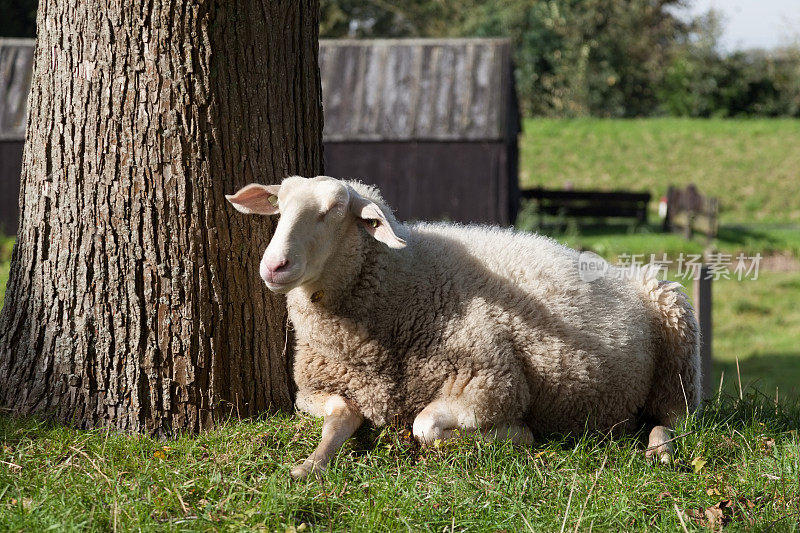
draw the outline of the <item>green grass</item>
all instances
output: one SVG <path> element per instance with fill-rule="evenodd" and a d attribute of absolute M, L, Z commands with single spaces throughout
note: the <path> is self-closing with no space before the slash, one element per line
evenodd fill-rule
<path fill-rule="evenodd" d="M 749 120 L 707 120 L 664 118 L 639 120 L 582 119 L 570 120 L 544 119 L 526 119 L 520 146 L 521 180 L 523 184 L 559 188 L 570 182 L 575 188 L 647 190 L 657 199 L 665 193 L 669 184 L 682 185 L 695 182 L 703 193 L 720 197 L 722 223 L 739 225 L 761 222 L 800 223 L 800 121 L 767 119 Z"/>
<path fill-rule="evenodd" d="M 675 465 L 648 465 L 643 456 L 644 444 L 642 435 L 610 439 L 594 436 L 542 438 L 531 447 L 514 447 L 507 443 L 484 443 L 470 437 L 423 452 L 407 436 L 407 429 L 362 430 L 358 439 L 346 445 L 322 480 L 290 482 L 287 470 L 312 450 L 320 434 L 320 422 L 301 416 L 274 415 L 259 421 L 231 422 L 199 436 L 182 436 L 165 441 L 102 431 L 77 431 L 32 420 L 17 421 L 0 416 L 0 530 L 140 530 L 391 531 L 542 531 L 577 530 L 679 531 L 681 518 L 690 530 L 700 530 L 707 521 L 704 510 L 721 509 L 722 519 L 735 529 L 797 531 L 800 508 L 800 438 L 797 431 L 798 405 L 776 405 L 753 393 L 740 402 L 729 398 L 711 404 L 705 413 L 689 418 L 677 431 Z"/>
<path fill-rule="evenodd" d="M 366 430 L 340 454 L 323 480 L 294 483 L 288 480 L 288 469 L 311 451 L 319 438 L 320 422 L 303 416 L 273 415 L 258 421 L 231 422 L 200 436 L 181 436 L 165 441 L 101 431 L 77 431 L 31 419 L 19 421 L 0 415 L 0 530 L 210 530 L 424 530 L 547 531 L 570 530 L 681 530 L 681 518 L 689 530 L 700 530 L 717 511 L 732 529 L 787 531 L 800 529 L 800 305 L 800 272 L 761 272 L 758 280 L 721 280 L 714 283 L 714 383 L 725 373 L 721 396 L 677 429 L 676 464 L 669 468 L 644 462 L 642 435 L 605 439 L 595 436 L 541 438 L 531 449 L 467 439 L 422 453 L 400 429 Z M 559 188 L 569 181 L 577 188 L 648 189 L 658 198 L 670 183 L 697 182 L 703 192 L 721 197 L 723 226 L 715 247 L 727 252 L 800 255 L 800 149 L 800 121 L 732 120 L 562 121 L 526 120 L 521 165 L 524 181 Z M 555 236 L 573 247 L 592 249 L 611 260 L 623 254 L 702 253 L 704 243 L 658 232 L 655 226 L 594 229 L 569 225 Z M 0 306 L 7 277 L 12 238 L 0 240 Z M 738 360 L 744 394 L 739 400 Z"/>
<path fill-rule="evenodd" d="M 765 272 L 761 271 L 757 280 L 746 279 L 741 281 L 720 279 L 712 283 L 713 303 L 713 383 L 717 388 L 724 372 L 723 389 L 731 394 L 738 394 L 740 376 L 743 389 L 752 386 L 775 398 L 776 388 L 780 397 L 800 398 L 800 307 L 797 303 L 800 292 L 800 272 Z M 692 293 L 691 283 L 687 283 L 688 293 Z M 737 358 L 739 362 L 739 373 L 736 366 Z"/>
<path fill-rule="evenodd" d="M 683 185 L 694 181 L 704 193 L 720 197 L 722 222 L 718 238 L 711 243 L 713 249 L 730 254 L 789 256 L 789 272 L 764 272 L 758 281 L 721 280 L 714 283 L 714 380 L 717 384 L 724 371 L 724 390 L 738 393 L 737 359 L 744 384 L 752 383 L 766 392 L 795 395 L 800 391 L 800 309 L 795 303 L 800 297 L 800 149 L 800 120 L 696 120 L 667 118 L 642 120 L 579 119 L 575 120 L 526 119 L 521 140 L 521 183 L 560 189 L 570 182 L 575 188 L 649 190 L 657 200 L 670 184 Z M 703 254 L 707 244 L 699 238 L 689 241 L 680 235 L 661 232 L 652 213 L 651 224 L 636 228 L 629 225 L 603 226 L 579 225 L 573 220 L 549 219 L 548 234 L 574 248 L 592 250 L 612 261 L 624 254 L 676 258 L 683 254 Z M 536 217 L 530 210 L 523 210 L 517 224 L 523 229 L 535 229 Z"/>
<path fill-rule="evenodd" d="M 622 254 L 659 254 L 666 253 L 670 256 L 676 256 L 682 253 L 703 253 L 708 246 L 704 238 L 696 235 L 691 241 L 676 233 L 663 232 L 659 225 L 651 224 L 636 226 L 622 223 L 611 225 L 580 225 L 573 219 L 548 221 L 551 225 L 540 231 L 536 226 L 536 218 L 530 211 L 523 211 L 518 219 L 517 228 L 547 234 L 573 248 L 591 250 L 611 260 Z M 800 227 L 771 224 L 753 224 L 748 226 L 721 226 L 718 237 L 710 243 L 712 249 L 723 253 L 752 255 L 759 253 L 763 256 L 784 254 L 800 259 Z"/>

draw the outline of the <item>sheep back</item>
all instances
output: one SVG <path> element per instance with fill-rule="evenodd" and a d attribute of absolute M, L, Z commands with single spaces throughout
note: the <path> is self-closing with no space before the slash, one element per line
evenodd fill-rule
<path fill-rule="evenodd" d="M 579 277 L 577 252 L 544 237 L 491 227 L 427 223 L 407 226 L 408 247 L 393 251 L 365 237 L 361 245 L 361 263 L 352 273 L 353 279 L 340 281 L 345 289 L 329 300 L 314 303 L 301 291 L 289 293 L 290 317 L 297 332 L 295 378 L 298 385 L 298 406 L 313 412 L 313 398 L 317 393 L 339 394 L 354 401 L 366 418 L 379 425 L 394 418 L 408 423 L 430 402 L 443 394 L 473 406 L 478 425 L 525 420 L 534 432 L 546 433 L 633 426 L 646 403 L 653 384 L 660 337 L 658 311 L 643 288 L 647 280 L 606 275 L 590 282 Z"/>

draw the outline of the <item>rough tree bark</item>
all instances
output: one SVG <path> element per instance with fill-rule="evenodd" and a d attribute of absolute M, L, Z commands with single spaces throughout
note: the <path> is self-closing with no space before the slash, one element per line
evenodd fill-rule
<path fill-rule="evenodd" d="M 321 104 L 318 68 L 318 1 L 216 0 L 109 0 L 101 3 L 78 0 L 42 0 L 21 189 L 21 219 L 0 325 L 0 404 L 16 414 L 43 413 L 82 427 L 105 426 L 163 434 L 176 429 L 198 430 L 210 427 L 219 416 L 255 414 L 267 409 L 291 407 L 285 302 L 270 295 L 258 276 L 258 262 L 271 234 L 273 221 L 237 215 L 223 198 L 248 182 L 276 183 L 289 174 L 315 175 L 322 169 Z"/>

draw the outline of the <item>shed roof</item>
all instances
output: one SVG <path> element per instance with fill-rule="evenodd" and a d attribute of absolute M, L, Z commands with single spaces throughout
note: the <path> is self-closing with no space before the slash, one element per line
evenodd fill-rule
<path fill-rule="evenodd" d="M 0 38 L 0 140 L 24 140 L 27 114 L 27 99 L 30 90 L 35 43 L 35 39 L 10 39 Z"/>
<path fill-rule="evenodd" d="M 518 132 L 519 127 L 511 64 L 511 46 L 507 39 L 471 39 L 320 40 L 320 68 L 322 84 L 325 141 L 502 140 Z"/>
<path fill-rule="evenodd" d="M 503 140 L 517 134 L 519 127 L 511 63 L 511 49 L 508 39 L 455 39 L 320 40 L 320 68 L 322 80 L 324 115 L 324 141 L 330 141 Z M 35 39 L 0 39 L 0 140 L 24 140 L 27 114 L 27 99 L 30 88 Z"/>

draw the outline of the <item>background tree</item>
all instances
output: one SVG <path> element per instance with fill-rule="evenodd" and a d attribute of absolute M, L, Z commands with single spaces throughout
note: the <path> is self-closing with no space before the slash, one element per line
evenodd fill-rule
<path fill-rule="evenodd" d="M 720 52 L 719 42 L 722 32 L 722 22 L 719 14 L 713 10 L 694 20 L 685 38 L 676 45 L 672 60 L 667 66 L 658 96 L 664 111 L 671 115 L 696 117 L 727 116 L 800 116 L 800 46 L 790 46 L 770 51 L 757 50 L 743 51 L 726 54 Z"/>
<path fill-rule="evenodd" d="M 100 7 L 78 0 L 42 0 L 38 13 L 38 36 L 21 191 L 22 214 L 0 324 L 0 404 L 18 414 L 47 413 L 83 427 L 110 426 L 162 434 L 180 428 L 198 431 L 229 412 L 244 416 L 291 405 L 284 301 L 270 295 L 258 277 L 258 262 L 271 234 L 272 221 L 242 217 L 227 206 L 224 195 L 251 181 L 276 182 L 288 174 L 314 175 L 321 170 L 321 102 L 317 62 L 318 6 L 316 1 L 271 1 L 115 0 Z"/>
<path fill-rule="evenodd" d="M 692 0 L 408 0 L 400 2 L 337 0 L 322 0 L 321 34 L 325 37 L 509 37 L 514 44 L 518 95 L 522 109 L 527 115 L 628 117 L 667 114 L 696 116 L 729 115 L 795 116 L 800 115 L 800 48 L 792 47 L 767 53 L 756 51 L 721 54 L 714 34 L 722 27 L 715 12 L 686 21 L 677 13 Z"/>
<path fill-rule="evenodd" d="M 652 113 L 656 106 L 656 89 L 672 56 L 672 45 L 688 28 L 675 16 L 675 9 L 685 4 L 684 0 L 482 0 L 414 0 L 392 3 L 375 0 L 360 2 L 345 0 L 322 0 L 322 37 L 388 37 L 409 36 L 432 37 L 509 37 L 514 44 L 518 92 L 523 110 L 528 114 L 563 115 L 635 116 Z"/>

